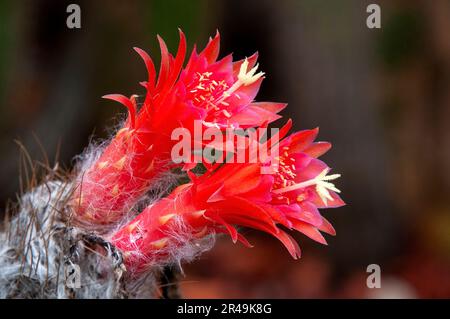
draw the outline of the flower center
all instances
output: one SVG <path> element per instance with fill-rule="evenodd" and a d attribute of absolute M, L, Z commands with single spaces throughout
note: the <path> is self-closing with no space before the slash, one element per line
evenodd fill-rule
<path fill-rule="evenodd" d="M 299 189 L 303 189 L 310 186 L 315 186 L 316 191 L 317 193 L 325 204 L 326 206 L 328 200 L 333 201 L 333 197 L 330 195 L 329 190 L 340 193 L 340 190 L 336 188 L 334 184 L 328 181 L 334 180 L 340 177 L 342 175 L 338 174 L 327 175 L 330 169 L 326 168 L 319 174 L 315 178 L 299 183 L 288 185 L 284 187 L 273 190 L 273 194 L 284 194 L 284 193 Z"/>
<path fill-rule="evenodd" d="M 273 187 L 274 190 L 273 193 L 277 194 L 277 199 L 284 202 L 290 203 L 290 198 L 282 193 L 276 192 L 276 190 L 282 189 L 296 184 L 294 180 L 296 176 L 295 169 L 295 159 L 289 156 L 288 151 L 288 147 L 283 147 L 283 154 L 277 157 L 276 160 L 278 160 L 278 170 L 275 176 L 275 179 Z"/>
<path fill-rule="evenodd" d="M 229 107 L 229 104 L 226 100 L 233 95 L 239 99 L 241 97 L 236 92 L 240 87 L 249 85 L 255 82 L 263 76 L 263 72 L 256 73 L 258 65 L 247 71 L 249 63 L 247 59 L 245 59 L 240 68 L 237 81 L 230 87 L 223 79 L 221 80 L 210 78 L 214 74 L 211 72 L 199 72 L 195 75 L 194 84 L 189 87 L 188 91 L 191 95 L 191 99 L 197 107 L 205 108 L 208 112 L 208 118 L 213 119 L 224 117 L 228 119 L 232 117 L 232 108 Z M 205 122 L 209 122 L 207 118 Z"/>
<path fill-rule="evenodd" d="M 188 92 L 192 94 L 191 98 L 195 105 L 199 107 L 203 108 L 207 110 L 218 111 L 224 107 L 215 102 L 223 96 L 224 92 L 229 88 L 228 84 L 223 80 L 217 81 L 211 78 L 213 72 L 204 72 L 202 73 L 198 72 L 195 76 L 194 81 Z"/>
<path fill-rule="evenodd" d="M 277 189 L 284 188 L 288 186 L 295 184 L 294 179 L 296 177 L 295 168 L 295 159 L 289 156 L 287 152 L 288 147 L 284 147 L 283 152 L 284 154 L 277 158 L 278 162 L 278 171 L 275 177 L 274 188 Z"/>

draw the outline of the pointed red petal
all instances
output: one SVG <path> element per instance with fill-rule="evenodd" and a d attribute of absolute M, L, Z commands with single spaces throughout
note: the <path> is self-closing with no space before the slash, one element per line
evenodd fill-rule
<path fill-rule="evenodd" d="M 319 230 L 333 236 L 337 235 L 336 234 L 336 232 L 334 228 L 329 221 L 324 218 L 323 219 L 322 226 L 321 224 L 318 228 Z"/>
<path fill-rule="evenodd" d="M 143 50 L 139 48 L 135 47 L 134 46 L 134 50 L 140 55 L 144 62 L 148 73 L 148 78 L 146 86 L 151 93 L 154 89 L 155 85 L 156 73 L 154 64 L 150 56 Z"/>
<path fill-rule="evenodd" d="M 184 33 L 180 30 L 179 29 L 180 40 L 176 57 L 171 68 L 171 72 L 168 80 L 165 86 L 164 85 L 164 90 L 170 89 L 173 85 L 178 77 L 178 76 L 180 72 L 185 58 L 186 50 L 186 39 Z"/>
<path fill-rule="evenodd" d="M 251 105 L 265 110 L 274 113 L 278 113 L 284 109 L 287 105 L 286 103 L 266 102 L 253 102 Z"/>
<path fill-rule="evenodd" d="M 219 54 L 220 48 L 220 35 L 218 31 L 217 32 L 214 38 L 210 40 L 206 47 L 205 48 L 202 52 L 201 55 L 205 56 L 209 64 L 213 63 L 216 61 Z"/>
<path fill-rule="evenodd" d="M 233 243 L 236 243 L 238 239 L 238 233 L 236 229 L 231 225 L 224 220 L 221 216 L 216 213 L 215 213 L 206 212 L 204 216 L 212 219 L 218 223 L 224 226 L 227 231 L 232 239 Z"/>
<path fill-rule="evenodd" d="M 170 56 L 166 45 L 163 39 L 158 35 L 157 38 L 159 42 L 161 51 L 161 62 L 156 89 L 158 90 L 162 88 L 168 76 L 170 64 Z"/>
<path fill-rule="evenodd" d="M 312 202 L 317 208 L 334 208 L 341 207 L 345 205 L 345 202 L 341 199 L 339 195 L 332 191 L 329 191 L 329 193 L 333 199 L 334 200 L 327 200 L 326 206 L 325 204 L 318 194 L 317 194 L 315 190 L 311 192 L 311 196 L 308 200 Z"/>
<path fill-rule="evenodd" d="M 302 211 L 297 214 L 298 218 L 295 219 L 297 219 L 304 222 L 312 225 L 316 227 L 320 226 L 323 222 L 323 218 L 319 212 L 315 205 L 309 202 L 304 202 L 300 204 Z"/>
<path fill-rule="evenodd" d="M 258 58 L 258 52 L 255 52 L 253 55 L 248 58 L 247 57 L 248 64 L 249 62 L 248 69 L 249 70 L 254 67 Z M 240 68 L 245 59 L 243 59 L 233 63 L 233 74 L 236 78 L 240 70 Z"/>
<path fill-rule="evenodd" d="M 280 140 L 284 138 L 291 128 L 292 126 L 292 119 L 288 119 L 288 120 L 284 126 L 282 126 L 282 127 L 276 135 L 272 137 L 266 142 L 268 150 L 269 149 L 271 149 L 273 145 L 277 144 Z"/>
<path fill-rule="evenodd" d="M 239 123 L 239 127 L 250 127 L 259 126 L 264 122 L 270 123 L 280 118 L 280 116 L 273 112 L 257 107 L 251 104 L 244 108 L 241 112 L 237 113 L 230 118 L 230 121 Z"/>
<path fill-rule="evenodd" d="M 120 103 L 125 106 L 128 110 L 131 123 L 131 127 L 133 128 L 135 127 L 136 109 L 136 105 L 128 98 L 127 97 L 120 94 L 108 94 L 110 95 L 106 95 L 102 96 L 102 98 L 112 100 Z"/>
<path fill-rule="evenodd" d="M 211 205 L 211 209 L 216 209 L 221 212 L 221 217 L 227 222 L 231 224 L 244 226 L 260 230 L 269 233 L 275 233 L 279 231 L 269 213 L 264 210 L 263 207 L 253 202 L 243 198 L 237 197 L 229 198 L 225 201 L 218 202 Z"/>
<path fill-rule="evenodd" d="M 290 148 L 291 152 L 302 152 L 313 143 L 313 142 L 317 136 L 319 131 L 319 127 L 311 130 L 303 130 L 295 133 L 290 136 Z"/>
<path fill-rule="evenodd" d="M 280 231 L 276 234 L 271 234 L 275 237 L 282 242 L 289 252 L 294 259 L 297 259 L 301 257 L 301 252 L 300 248 L 298 244 L 290 235 L 283 231 Z"/>
<path fill-rule="evenodd" d="M 293 227 L 296 230 L 302 233 L 308 237 L 322 244 L 327 245 L 327 243 L 325 239 L 321 234 L 315 227 L 303 222 L 295 220 L 296 221 L 292 221 Z"/>
<path fill-rule="evenodd" d="M 317 142 L 315 143 L 314 143 L 305 149 L 303 152 L 307 154 L 312 157 L 317 158 L 326 153 L 331 147 L 331 143 L 327 142 Z"/>
<path fill-rule="evenodd" d="M 249 248 L 253 248 L 254 247 L 242 234 L 238 233 L 237 234 L 237 240 L 242 243 L 245 247 Z M 228 233 L 228 231 L 224 229 L 220 228 L 216 228 L 216 232 L 219 233 L 229 234 Z"/>

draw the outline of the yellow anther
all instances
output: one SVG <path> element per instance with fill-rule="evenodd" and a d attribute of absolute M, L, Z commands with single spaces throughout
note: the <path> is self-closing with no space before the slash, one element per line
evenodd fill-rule
<path fill-rule="evenodd" d="M 224 109 L 223 111 L 222 111 L 225 116 L 225 117 L 230 118 L 231 116 L 231 115 L 228 111 Z M 224 103 L 223 101 L 222 103 Z"/>
<path fill-rule="evenodd" d="M 123 169 L 124 165 L 125 165 L 126 157 L 127 156 L 123 156 L 122 158 L 115 163 L 114 164 L 113 166 L 119 170 Z"/>
<path fill-rule="evenodd" d="M 151 242 L 150 245 L 157 249 L 161 249 L 165 247 L 167 245 L 168 239 L 169 238 L 162 238 L 162 239 Z"/>
<path fill-rule="evenodd" d="M 113 196 L 116 196 L 119 192 L 119 187 L 117 183 L 113 188 L 111 192 Z"/>
<path fill-rule="evenodd" d="M 136 228 L 137 227 L 139 226 L 139 221 L 137 221 L 131 224 L 127 227 L 127 231 L 130 233 L 132 233 Z"/>
<path fill-rule="evenodd" d="M 159 217 L 159 221 L 161 225 L 164 225 L 165 224 L 176 215 L 172 213 L 173 214 L 169 214 Z"/>
<path fill-rule="evenodd" d="M 125 127 L 121 129 L 117 132 L 117 136 L 118 136 L 124 133 L 129 130 L 127 127 Z"/>
<path fill-rule="evenodd" d="M 205 212 L 207 211 L 205 210 L 199 210 L 201 211 L 196 211 L 192 213 L 192 216 L 196 218 L 203 217 Z"/>
<path fill-rule="evenodd" d="M 101 161 L 103 162 L 99 162 L 97 165 L 99 169 L 101 169 L 105 168 L 108 164 L 110 162 L 106 161 Z"/>
<path fill-rule="evenodd" d="M 152 159 L 152 161 L 145 171 L 144 172 L 144 173 L 148 173 L 154 169 L 154 162 Z"/>
<path fill-rule="evenodd" d="M 80 194 L 80 196 L 73 199 L 72 199 L 71 203 L 76 206 L 81 205 L 82 205 L 84 201 L 84 197 L 83 194 Z"/>
<path fill-rule="evenodd" d="M 198 238 L 202 238 L 203 237 L 207 234 L 208 229 L 205 225 L 205 227 L 199 231 L 193 234 L 194 236 L 194 237 Z"/>

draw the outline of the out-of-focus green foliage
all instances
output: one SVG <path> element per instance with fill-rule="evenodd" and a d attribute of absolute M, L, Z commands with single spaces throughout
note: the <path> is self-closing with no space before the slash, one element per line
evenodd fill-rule
<path fill-rule="evenodd" d="M 419 12 L 412 11 L 400 11 L 387 18 L 385 22 L 383 22 L 383 31 L 381 35 L 378 47 L 378 52 L 382 60 L 388 67 L 395 68 L 407 63 L 411 57 L 417 55 L 423 49 L 424 35 L 424 28 L 423 23 L 424 19 Z"/>
<path fill-rule="evenodd" d="M 0 98 L 2 97 L 4 89 L 5 81 L 4 81 L 6 73 L 9 50 L 10 45 L 12 40 L 11 33 L 11 2 L 4 1 L 0 1 Z"/>
<path fill-rule="evenodd" d="M 205 22 L 203 18 L 205 17 L 206 4 L 206 0 L 191 1 L 187 2 L 183 0 L 166 0 L 164 1 L 150 1 L 146 3 L 145 21 L 147 22 L 146 27 L 150 32 L 159 34 L 166 42 L 170 51 L 173 52 L 176 50 L 179 40 L 178 35 L 176 32 L 177 28 L 181 28 L 188 37 L 189 45 L 198 39 L 204 34 L 205 30 L 204 26 Z M 159 59 L 155 55 L 155 60 Z M 155 47 L 157 46 L 155 42 Z"/>

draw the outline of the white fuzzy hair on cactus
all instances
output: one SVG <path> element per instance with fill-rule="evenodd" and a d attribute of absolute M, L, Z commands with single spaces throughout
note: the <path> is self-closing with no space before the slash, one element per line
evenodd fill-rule
<path fill-rule="evenodd" d="M 322 244 L 328 243 L 322 233 L 335 235 L 334 227 L 320 214 L 319 209 L 339 207 L 345 204 L 338 194 L 340 190 L 332 183 L 340 174 L 329 174 L 331 168 L 317 158 L 332 148 L 329 142 L 315 142 L 319 128 L 291 133 L 292 120 L 288 120 L 276 137 L 272 136 L 256 144 L 271 152 L 261 161 L 227 162 L 223 163 L 204 160 L 198 166 L 193 153 L 187 156 L 193 160 L 181 163 L 172 158 L 172 150 L 177 142 L 172 139 L 172 133 L 179 128 L 187 129 L 192 145 L 205 145 L 193 133 L 198 122 L 202 128 L 216 128 L 220 133 L 229 129 L 266 128 L 268 124 L 280 118 L 279 112 L 287 106 L 283 103 L 253 101 L 264 78 L 264 72 L 258 72 L 257 54 L 235 62 L 230 54 L 218 60 L 220 37 L 219 33 L 210 39 L 204 50 L 198 53 L 194 48 L 186 64 L 186 39 L 181 30 L 177 55 L 171 56 L 163 40 L 158 37 L 161 49 L 161 65 L 158 75 L 151 58 L 144 50 L 134 48 L 146 65 L 148 80 L 141 83 L 147 91 L 138 108 L 138 95 L 108 94 L 104 98 L 118 102 L 127 107 L 128 115 L 109 140 L 99 144 L 92 143 L 78 159 L 73 171 L 65 174 L 47 166 L 39 179 L 37 166 L 28 158 L 25 171 L 32 174 L 11 213 L 0 236 L 0 297 L 17 298 L 132 298 L 177 297 L 176 282 L 183 263 L 192 261 L 197 256 L 213 247 L 216 234 L 224 233 L 248 247 L 252 246 L 239 231 L 238 227 L 247 227 L 268 233 L 281 242 L 294 259 L 301 258 L 299 243 L 287 232 L 297 231 Z M 252 151 L 248 146 L 239 149 L 247 157 Z M 217 150 L 225 149 L 224 145 L 219 145 Z M 236 146 L 231 155 L 238 151 Z"/>

